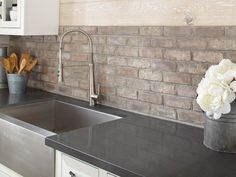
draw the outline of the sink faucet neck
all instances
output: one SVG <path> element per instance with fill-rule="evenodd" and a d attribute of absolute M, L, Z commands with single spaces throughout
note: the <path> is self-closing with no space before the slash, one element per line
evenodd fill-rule
<path fill-rule="evenodd" d="M 97 101 L 99 97 L 99 93 L 96 94 L 95 87 L 94 70 L 93 52 L 93 45 L 91 36 L 86 32 L 83 30 L 79 29 L 77 30 L 71 30 L 66 32 L 62 34 L 60 41 L 59 49 L 59 53 L 58 70 L 58 82 L 61 83 L 63 82 L 63 65 L 62 61 L 63 47 L 63 41 L 65 37 L 66 36 L 71 33 L 77 33 L 75 32 L 82 34 L 87 37 L 89 44 L 89 59 L 88 63 L 89 69 L 89 102 L 90 106 L 95 106 L 96 102 Z M 100 89 L 101 88 L 97 89 L 100 90 Z"/>

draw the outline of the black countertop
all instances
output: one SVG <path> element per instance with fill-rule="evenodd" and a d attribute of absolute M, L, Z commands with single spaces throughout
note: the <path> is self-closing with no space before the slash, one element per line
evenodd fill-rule
<path fill-rule="evenodd" d="M 26 94 L 22 95 L 10 95 L 8 91 L 8 89 L 0 89 L 0 107 L 4 107 L 14 105 L 12 106 L 19 105 L 26 103 L 31 103 L 36 101 L 36 102 L 40 100 L 51 99 L 55 97 L 56 95 L 51 93 L 42 91 L 38 89 L 34 89 L 28 88 Z"/>
<path fill-rule="evenodd" d="M 203 129 L 163 120 L 149 117 L 103 106 L 99 106 L 91 109 L 114 114 L 125 118 L 89 127 L 79 129 L 46 138 L 46 144 L 51 147 L 80 159 L 118 175 L 126 177 L 137 177 L 141 176 L 150 177 L 236 177 L 236 154 L 230 154 L 218 153 L 208 149 L 203 146 Z M 24 96 L 13 96 L 8 94 L 7 90 L 0 90 L 0 107 L 12 105 L 16 105 L 48 99 L 54 99 L 72 102 L 78 105 L 89 108 L 88 103 L 81 101 L 37 90 L 32 89 Z"/>

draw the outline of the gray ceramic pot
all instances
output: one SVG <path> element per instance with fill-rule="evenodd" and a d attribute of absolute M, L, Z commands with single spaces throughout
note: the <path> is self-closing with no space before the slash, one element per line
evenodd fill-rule
<path fill-rule="evenodd" d="M 12 74 L 7 74 L 7 78 L 9 90 L 10 95 L 11 94 L 23 94 L 27 91 L 26 90 L 28 79 L 28 75 L 24 75 Z"/>
<path fill-rule="evenodd" d="M 236 102 L 234 101 L 231 105 L 231 111 L 229 114 L 223 115 L 220 119 L 216 120 L 214 120 L 207 116 L 205 116 L 204 133 L 204 145 L 209 148 L 216 151 L 223 152 L 232 153 L 236 153 Z"/>

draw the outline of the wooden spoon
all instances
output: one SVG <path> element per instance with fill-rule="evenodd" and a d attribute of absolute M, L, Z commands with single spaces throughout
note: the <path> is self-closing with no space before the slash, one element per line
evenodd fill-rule
<path fill-rule="evenodd" d="M 13 52 L 10 56 L 10 58 L 9 58 L 12 70 L 14 73 L 14 70 L 15 68 L 17 73 L 19 71 L 18 60 L 17 55 L 14 53 Z"/>
<path fill-rule="evenodd" d="M 30 59 L 26 66 L 24 70 L 28 72 L 32 71 L 33 67 L 34 68 L 38 61 L 37 59 Z"/>
<path fill-rule="evenodd" d="M 26 61 L 26 65 L 29 61 L 30 59 L 30 53 L 22 53 L 21 56 L 19 63 L 20 66 L 21 64 L 23 59 L 27 60 Z"/>
<path fill-rule="evenodd" d="M 12 72 L 10 62 L 7 58 L 4 58 L 2 62 L 3 66 L 8 73 L 11 74 Z"/>
<path fill-rule="evenodd" d="M 20 70 L 19 68 L 18 74 L 22 74 L 21 73 L 24 69 L 27 63 L 26 59 L 24 58 L 23 58 L 20 65 Z"/>

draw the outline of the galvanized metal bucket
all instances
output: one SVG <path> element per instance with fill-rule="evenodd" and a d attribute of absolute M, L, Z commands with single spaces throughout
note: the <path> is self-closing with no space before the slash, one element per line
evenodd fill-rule
<path fill-rule="evenodd" d="M 216 120 L 214 120 L 207 116 L 205 116 L 204 135 L 204 145 L 209 148 L 215 151 L 231 153 L 236 153 L 236 102 L 231 103 L 231 111 L 229 114 L 223 115 L 220 119 Z"/>
<path fill-rule="evenodd" d="M 27 91 L 26 90 L 28 79 L 28 75 L 11 74 L 7 74 L 7 78 L 9 90 L 10 95 L 11 94 L 23 94 Z"/>

